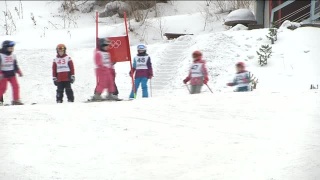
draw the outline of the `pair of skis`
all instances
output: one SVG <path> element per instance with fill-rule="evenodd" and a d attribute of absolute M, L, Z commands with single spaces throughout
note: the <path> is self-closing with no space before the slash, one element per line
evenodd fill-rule
<path fill-rule="evenodd" d="M 20 106 L 22 105 L 17 105 L 7 104 L 4 104 L 0 105 L 1 106 Z M 31 103 L 29 104 L 21 104 L 24 105 L 36 105 L 38 103 Z"/>
<path fill-rule="evenodd" d="M 85 103 L 100 102 L 111 102 L 126 101 L 130 101 L 134 99 L 108 99 L 104 98 L 100 100 L 95 100 L 89 99 L 86 101 L 85 102 Z"/>

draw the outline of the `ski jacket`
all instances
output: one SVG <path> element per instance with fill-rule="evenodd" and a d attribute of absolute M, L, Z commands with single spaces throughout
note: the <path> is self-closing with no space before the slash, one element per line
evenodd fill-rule
<path fill-rule="evenodd" d="M 22 73 L 19 67 L 17 62 L 16 55 L 12 53 L 6 52 L 3 50 L 1 50 L 0 53 L 0 74 L 2 74 L 4 78 L 7 78 L 14 77 L 17 72 L 20 75 L 22 75 Z"/>
<path fill-rule="evenodd" d="M 206 66 L 206 62 L 204 60 L 200 59 L 199 60 L 195 60 L 190 67 L 189 73 L 185 80 L 185 82 L 191 81 L 190 82 L 190 84 L 193 85 L 203 85 L 205 80 L 207 83 L 208 79 L 209 81 L 207 68 Z"/>
<path fill-rule="evenodd" d="M 245 70 L 237 73 L 236 72 L 235 78 L 234 76 L 233 82 L 227 84 L 230 86 L 237 86 L 239 88 L 243 88 L 247 87 L 249 90 L 250 84 L 250 72 Z"/>
<path fill-rule="evenodd" d="M 143 78 L 143 77 L 147 78 L 151 78 L 153 75 L 153 70 L 150 56 L 146 53 L 137 54 L 137 55 L 138 56 L 134 57 L 133 64 L 133 72 L 131 73 L 135 72 L 135 78 Z"/>
<path fill-rule="evenodd" d="M 74 65 L 72 59 L 66 54 L 65 54 L 62 56 L 57 55 L 55 59 L 53 59 L 52 72 L 53 77 L 55 77 L 57 78 L 57 82 L 60 82 L 71 81 L 71 76 L 74 75 Z"/>

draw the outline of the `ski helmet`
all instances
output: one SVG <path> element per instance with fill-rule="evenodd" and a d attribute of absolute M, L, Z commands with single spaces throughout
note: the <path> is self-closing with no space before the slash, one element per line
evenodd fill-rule
<path fill-rule="evenodd" d="M 238 67 L 243 67 L 244 69 L 245 65 L 243 62 L 237 62 L 236 65 Z"/>
<path fill-rule="evenodd" d="M 2 45 L 2 49 L 6 49 L 7 47 L 11 47 L 15 46 L 15 42 L 14 41 L 6 40 L 4 41 L 3 41 Z"/>
<path fill-rule="evenodd" d="M 59 50 L 63 50 L 65 54 L 66 52 L 66 46 L 63 44 L 58 44 L 56 48 L 57 54 Z"/>
<path fill-rule="evenodd" d="M 143 44 L 139 44 L 137 47 L 137 51 L 141 51 L 146 52 L 147 51 L 147 47 Z"/>
<path fill-rule="evenodd" d="M 110 44 L 110 40 L 107 38 L 100 38 L 99 41 L 99 47 L 101 48 L 105 46 L 109 46 Z"/>
<path fill-rule="evenodd" d="M 201 57 L 202 55 L 202 53 L 201 52 L 197 50 L 198 51 L 194 51 L 192 54 L 192 57 L 195 58 Z"/>

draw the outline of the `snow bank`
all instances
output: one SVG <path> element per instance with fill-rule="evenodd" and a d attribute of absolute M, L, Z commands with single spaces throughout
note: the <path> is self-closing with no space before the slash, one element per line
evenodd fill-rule
<path fill-rule="evenodd" d="M 237 31 L 244 30 L 248 30 L 248 27 L 245 26 L 241 24 L 237 24 L 237 25 L 233 27 L 230 29 L 228 30 L 231 31 Z"/>
<path fill-rule="evenodd" d="M 279 28 L 280 31 L 283 31 L 283 29 L 288 29 L 288 27 L 293 27 L 297 28 L 301 26 L 301 23 L 293 22 L 289 21 L 291 20 L 286 20 L 286 22 L 285 20 Z"/>

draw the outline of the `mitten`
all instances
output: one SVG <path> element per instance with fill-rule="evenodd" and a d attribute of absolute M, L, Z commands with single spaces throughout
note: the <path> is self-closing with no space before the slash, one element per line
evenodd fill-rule
<path fill-rule="evenodd" d="M 129 71 L 129 76 L 132 77 L 133 77 L 134 71 Z"/>
<path fill-rule="evenodd" d="M 186 79 L 184 79 L 183 82 L 185 84 L 189 81 Z"/>
<path fill-rule="evenodd" d="M 209 79 L 206 77 L 205 76 L 203 83 L 206 84 L 207 84 Z"/>
<path fill-rule="evenodd" d="M 19 69 L 17 72 L 20 78 L 21 77 L 23 76 L 23 75 L 21 71 Z"/>
<path fill-rule="evenodd" d="M 74 83 L 75 81 L 75 76 L 73 75 L 71 75 L 71 81 L 69 82 Z"/>
<path fill-rule="evenodd" d="M 57 78 L 55 77 L 53 77 L 53 82 L 56 87 L 57 85 Z"/>

